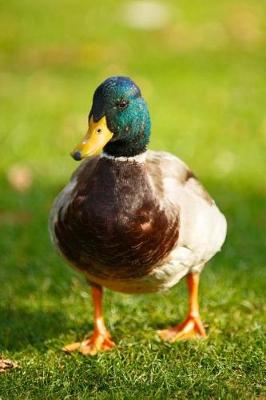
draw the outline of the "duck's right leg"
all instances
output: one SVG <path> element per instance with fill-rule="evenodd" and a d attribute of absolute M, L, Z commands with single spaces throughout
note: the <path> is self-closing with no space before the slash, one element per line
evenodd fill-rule
<path fill-rule="evenodd" d="M 115 343 L 112 341 L 111 336 L 105 325 L 103 317 L 102 306 L 103 290 L 101 286 L 92 283 L 92 298 L 94 309 L 94 330 L 92 336 L 82 342 L 73 343 L 64 347 L 63 350 L 67 352 L 79 351 L 81 353 L 85 355 L 94 355 L 98 353 L 98 352 L 110 350 L 115 346 Z"/>

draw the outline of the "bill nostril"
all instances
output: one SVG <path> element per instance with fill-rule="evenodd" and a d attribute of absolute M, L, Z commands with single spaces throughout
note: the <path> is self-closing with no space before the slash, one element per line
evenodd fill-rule
<path fill-rule="evenodd" d="M 79 161 L 82 159 L 81 153 L 80 151 L 76 151 L 71 154 L 74 160 Z"/>

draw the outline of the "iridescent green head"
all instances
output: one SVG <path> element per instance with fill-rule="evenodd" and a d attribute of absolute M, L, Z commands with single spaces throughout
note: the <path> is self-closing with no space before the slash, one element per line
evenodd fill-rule
<path fill-rule="evenodd" d="M 81 145 L 77 146 L 72 154 L 74 158 L 78 160 L 94 154 L 101 149 L 106 153 L 113 156 L 118 157 L 122 156 L 129 157 L 137 155 L 145 151 L 149 142 L 150 132 L 150 118 L 147 106 L 138 87 L 129 77 L 110 77 L 102 83 L 96 90 L 93 97 L 93 102 L 91 110 L 89 114 L 89 130 Z"/>

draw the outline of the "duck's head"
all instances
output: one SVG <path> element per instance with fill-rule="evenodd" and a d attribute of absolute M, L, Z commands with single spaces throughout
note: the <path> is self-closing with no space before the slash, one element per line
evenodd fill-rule
<path fill-rule="evenodd" d="M 110 77 L 102 83 L 96 90 L 93 97 L 93 102 L 88 121 L 88 130 L 82 142 L 76 146 L 72 153 L 73 159 L 78 160 L 98 154 L 102 150 L 109 155 L 116 157 L 131 157 L 144 152 L 149 141 L 150 131 L 150 119 L 147 106 L 138 87 L 129 77 Z"/>

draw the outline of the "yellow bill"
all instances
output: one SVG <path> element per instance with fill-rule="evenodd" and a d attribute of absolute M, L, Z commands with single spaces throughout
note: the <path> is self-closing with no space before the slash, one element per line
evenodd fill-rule
<path fill-rule="evenodd" d="M 94 123 L 93 116 L 89 119 L 89 125 L 88 130 L 84 138 L 81 143 L 77 145 L 71 154 L 74 159 L 78 161 L 84 158 L 94 156 L 100 153 L 105 145 L 110 141 L 114 134 L 108 129 L 105 116 L 98 121 Z"/>

